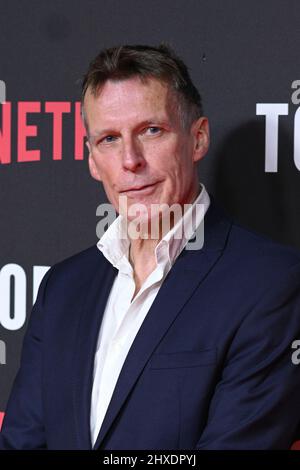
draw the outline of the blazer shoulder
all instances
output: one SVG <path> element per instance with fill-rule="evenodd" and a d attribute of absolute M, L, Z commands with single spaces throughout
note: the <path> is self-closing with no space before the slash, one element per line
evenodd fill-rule
<path fill-rule="evenodd" d="M 234 221 L 231 226 L 230 234 L 228 238 L 227 247 L 227 255 L 234 257 L 234 252 L 238 263 L 250 272 L 255 270 L 258 277 L 266 275 L 271 278 L 273 278 L 297 266 L 300 270 L 300 251 L 296 248 L 286 245 L 277 242 L 265 235 L 244 227 Z"/>
<path fill-rule="evenodd" d="M 103 255 L 98 248 L 97 245 L 93 245 L 75 254 L 56 263 L 50 268 L 48 284 L 49 284 L 53 287 L 57 286 L 64 287 L 70 286 L 72 288 L 88 283 L 95 276 L 97 272 L 107 268 L 110 264 Z"/>
<path fill-rule="evenodd" d="M 104 262 L 105 258 L 98 248 L 96 244 L 95 244 L 62 260 L 55 263 L 55 267 L 62 269 L 68 269 L 72 270 L 81 267 L 89 266 L 90 268 L 95 265 L 100 264 L 98 263 Z"/>
<path fill-rule="evenodd" d="M 211 206 L 208 212 L 208 228 L 209 236 L 216 238 L 216 233 L 222 235 L 222 239 L 225 239 L 224 249 L 233 259 L 235 255 L 245 262 L 247 259 L 265 261 L 268 259 L 276 259 L 283 264 L 296 264 L 300 262 L 300 250 L 294 247 L 282 244 L 276 241 L 269 236 L 258 232 L 253 229 L 244 226 L 236 220 L 216 202 L 214 198 L 210 194 L 211 200 Z"/>

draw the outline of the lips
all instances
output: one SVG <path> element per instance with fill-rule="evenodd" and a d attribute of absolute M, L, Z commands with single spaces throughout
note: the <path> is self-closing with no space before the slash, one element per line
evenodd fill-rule
<path fill-rule="evenodd" d="M 154 191 L 157 184 L 157 182 L 149 184 L 131 187 L 121 192 L 121 194 L 123 194 L 127 196 L 128 197 L 141 197 L 151 195 L 153 191 Z"/>
<path fill-rule="evenodd" d="M 157 183 L 149 183 L 151 184 L 142 185 L 134 187 L 131 187 L 126 189 L 120 192 L 122 193 L 134 191 L 138 191 L 143 190 L 147 188 L 149 188 L 155 185 Z"/>

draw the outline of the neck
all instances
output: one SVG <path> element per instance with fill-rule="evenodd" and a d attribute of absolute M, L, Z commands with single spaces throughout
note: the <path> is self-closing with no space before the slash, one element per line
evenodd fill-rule
<path fill-rule="evenodd" d="M 154 231 L 155 237 L 151 239 L 151 224 L 155 222 L 155 218 L 153 222 L 147 222 L 147 229 L 142 232 L 147 235 L 147 238 L 143 238 L 131 239 L 130 242 L 129 261 L 134 269 L 138 265 L 142 266 L 155 265 L 155 248 L 168 231 L 171 230 L 182 216 L 186 209 L 185 204 L 192 204 L 200 194 L 201 189 L 198 182 L 197 184 L 197 188 L 192 191 L 184 203 L 181 204 L 181 210 L 180 214 L 175 214 L 172 212 L 166 216 L 170 219 L 167 223 L 163 223 L 163 219 L 160 213 L 159 220 L 156 219 L 156 222 L 158 229 Z"/>

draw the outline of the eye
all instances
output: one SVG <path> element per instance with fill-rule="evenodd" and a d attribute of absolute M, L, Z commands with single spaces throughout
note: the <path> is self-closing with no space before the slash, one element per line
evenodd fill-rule
<path fill-rule="evenodd" d="M 149 135 L 154 135 L 158 134 L 163 130 L 159 127 L 155 126 L 151 126 L 145 129 L 145 133 Z"/>
<path fill-rule="evenodd" d="M 117 138 L 117 136 L 109 135 L 107 135 L 98 142 L 100 145 L 101 143 L 108 144 L 114 142 Z"/>

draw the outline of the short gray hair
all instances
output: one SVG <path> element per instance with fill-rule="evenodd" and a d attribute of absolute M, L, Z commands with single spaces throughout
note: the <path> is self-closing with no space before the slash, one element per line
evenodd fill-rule
<path fill-rule="evenodd" d="M 123 45 L 101 50 L 100 52 L 90 64 L 88 70 L 83 79 L 82 85 L 81 104 L 82 117 L 86 127 L 87 125 L 83 107 L 84 99 L 86 93 L 89 88 L 93 95 L 97 95 L 107 80 L 123 80 L 135 77 L 140 77 L 143 82 L 149 78 L 155 78 L 168 84 L 175 93 L 179 115 L 181 120 L 182 126 L 185 130 L 189 130 L 192 123 L 197 119 L 203 115 L 202 102 L 200 94 L 191 79 L 186 64 L 175 53 L 169 46 L 162 44 L 156 47 L 141 45 Z"/>

